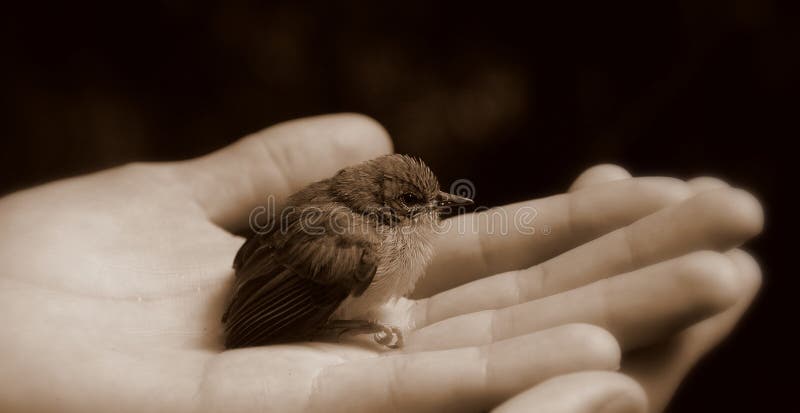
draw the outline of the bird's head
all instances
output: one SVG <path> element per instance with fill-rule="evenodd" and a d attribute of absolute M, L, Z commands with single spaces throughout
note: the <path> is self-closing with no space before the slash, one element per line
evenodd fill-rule
<path fill-rule="evenodd" d="M 438 179 L 423 161 L 406 155 L 395 154 L 384 156 L 343 169 L 332 178 L 331 186 L 335 198 L 357 213 L 375 215 L 381 222 L 393 225 L 416 222 L 423 218 L 438 219 L 441 210 L 452 207 L 473 204 L 470 199 L 440 191 Z"/>

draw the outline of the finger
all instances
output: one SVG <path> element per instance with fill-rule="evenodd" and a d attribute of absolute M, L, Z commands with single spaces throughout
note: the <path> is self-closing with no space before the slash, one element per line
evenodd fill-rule
<path fill-rule="evenodd" d="M 588 371 L 559 376 L 548 380 L 526 391 L 515 396 L 493 410 L 493 413 L 520 413 L 537 412 L 560 413 L 643 413 L 647 411 L 647 400 L 644 391 L 638 383 L 623 374 L 603 371 Z"/>
<path fill-rule="evenodd" d="M 484 346 L 432 352 L 393 355 L 381 358 L 344 363 L 324 369 L 314 380 L 310 410 L 329 411 L 334 408 L 341 411 L 484 411 L 513 395 L 551 377 L 578 371 L 615 369 L 619 361 L 619 349 L 612 335 L 596 327 L 584 325 L 568 325 Z"/>
<path fill-rule="evenodd" d="M 693 195 L 685 182 L 669 178 L 635 178 L 588 187 L 572 193 L 509 205 L 477 213 L 463 215 L 443 221 L 446 232 L 435 240 L 435 255 L 426 275 L 417 286 L 414 296 L 425 297 L 491 274 L 527 267 L 613 230 L 629 224 L 668 205 L 677 203 Z"/>
<path fill-rule="evenodd" d="M 415 325 L 419 327 L 462 314 L 510 306 L 589 284 L 595 281 L 699 250 L 725 251 L 738 245 L 760 232 L 763 224 L 763 212 L 757 200 L 745 191 L 724 188 L 700 194 L 680 204 L 661 210 L 638 221 L 571 250 L 541 264 L 524 270 L 507 272 L 475 281 L 416 302 L 412 315 Z"/>
<path fill-rule="evenodd" d="M 700 251 L 554 295 L 501 309 L 472 313 L 450 318 L 414 331 L 406 340 L 408 351 L 423 351 L 485 344 L 569 323 L 589 323 L 606 329 L 616 337 L 624 351 L 655 343 L 732 306 L 738 297 L 738 270 L 726 255 L 709 251 Z"/>
<path fill-rule="evenodd" d="M 683 379 L 698 361 L 728 335 L 749 307 L 757 294 L 761 284 L 761 272 L 759 266 L 753 257 L 741 250 L 734 250 L 726 254 L 738 266 L 741 286 L 739 298 L 736 304 L 724 312 L 691 327 L 673 339 L 657 346 L 631 353 L 624 363 L 624 370 L 643 385 L 652 403 L 652 411 L 662 411 L 666 406 Z"/>
<path fill-rule="evenodd" d="M 706 192 L 717 189 L 730 187 L 727 183 L 717 178 L 706 176 L 701 176 L 687 181 L 687 183 L 692 189 L 696 193 Z"/>
<path fill-rule="evenodd" d="M 191 195 L 202 207 L 212 221 L 226 228 L 240 228 L 247 223 L 248 216 L 253 207 L 266 204 L 268 194 L 277 202 L 310 183 L 330 176 L 342 167 L 353 164 L 391 152 L 391 143 L 385 130 L 375 121 L 365 116 L 353 114 L 337 114 L 294 120 L 276 125 L 246 137 L 223 149 L 202 157 L 174 164 L 174 172 L 186 186 Z"/>
<path fill-rule="evenodd" d="M 609 182 L 631 178 L 631 174 L 626 170 L 618 165 L 610 164 L 602 164 L 591 167 L 581 174 L 573 183 L 570 187 L 568 192 L 573 192 L 591 186 Z"/>

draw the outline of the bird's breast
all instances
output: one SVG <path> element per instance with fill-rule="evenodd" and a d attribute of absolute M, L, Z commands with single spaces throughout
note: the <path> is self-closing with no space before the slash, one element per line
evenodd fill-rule
<path fill-rule="evenodd" d="M 360 297 L 348 297 L 335 313 L 334 317 L 344 319 L 376 319 L 375 313 L 382 306 L 387 303 L 412 292 L 418 280 L 424 275 L 426 268 L 432 257 L 432 242 L 433 230 L 417 229 L 404 231 L 402 228 L 388 232 L 379 247 L 378 255 L 380 260 L 375 277 L 370 285 Z"/>

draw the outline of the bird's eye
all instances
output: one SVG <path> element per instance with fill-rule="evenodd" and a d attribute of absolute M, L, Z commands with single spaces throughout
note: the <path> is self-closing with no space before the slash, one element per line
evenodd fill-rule
<path fill-rule="evenodd" d="M 406 205 L 411 205 L 418 204 L 422 203 L 422 199 L 418 196 L 416 194 L 410 193 L 404 193 L 398 198 Z"/>

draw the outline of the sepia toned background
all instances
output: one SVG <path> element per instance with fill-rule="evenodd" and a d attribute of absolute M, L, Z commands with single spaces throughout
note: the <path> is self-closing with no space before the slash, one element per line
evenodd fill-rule
<path fill-rule="evenodd" d="M 302 116 L 343 111 L 363 112 L 380 121 L 394 138 L 396 151 L 421 156 L 439 175 L 444 186 L 461 177 L 475 182 L 479 205 L 493 205 L 562 192 L 584 168 L 600 162 L 621 163 L 637 175 L 718 176 L 755 193 L 766 204 L 766 232 L 749 247 L 760 258 L 766 277 L 761 295 L 739 329 L 694 371 L 670 407 L 677 411 L 754 411 L 790 400 L 792 390 L 777 374 L 793 370 L 795 310 L 793 298 L 799 286 L 788 256 L 793 234 L 796 155 L 785 142 L 799 137 L 797 99 L 800 70 L 798 2 L 766 0 L 634 2 L 547 2 L 522 8 L 513 2 L 480 3 L 343 1 L 338 4 L 241 1 L 218 2 L 173 1 L 116 3 L 50 2 L 4 6 L 0 16 L 0 193 L 132 161 L 184 159 L 209 152 L 270 124 Z"/>

